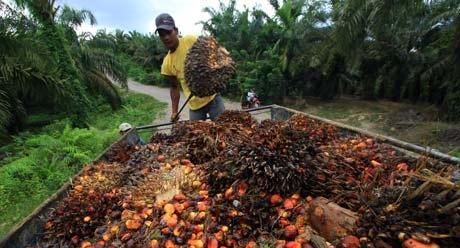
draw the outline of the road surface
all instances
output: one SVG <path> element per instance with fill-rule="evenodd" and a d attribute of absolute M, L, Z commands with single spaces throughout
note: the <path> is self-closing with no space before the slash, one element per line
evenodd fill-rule
<path fill-rule="evenodd" d="M 149 85 L 145 85 L 135 81 L 128 79 L 128 90 L 134 92 L 149 95 L 162 102 L 168 103 L 168 107 L 166 108 L 165 112 L 160 114 L 154 121 L 153 123 L 161 123 L 170 121 L 171 111 L 171 104 L 169 88 L 163 88 L 155 86 Z M 224 102 L 226 110 L 241 110 L 241 103 L 233 101 L 224 98 Z M 182 112 L 180 116 L 181 120 L 189 120 L 189 110 L 187 105 Z M 257 115 L 256 119 L 260 120 L 262 119 L 269 118 L 269 114 L 263 114 L 261 115 Z M 180 108 L 187 98 L 181 93 L 179 108 Z"/>

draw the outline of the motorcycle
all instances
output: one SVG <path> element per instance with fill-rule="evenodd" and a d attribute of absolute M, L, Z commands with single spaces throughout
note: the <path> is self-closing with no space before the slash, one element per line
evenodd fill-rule
<path fill-rule="evenodd" d="M 261 102 L 256 94 L 248 101 L 246 100 L 242 105 L 242 109 L 246 109 L 257 108 L 261 106 Z"/>

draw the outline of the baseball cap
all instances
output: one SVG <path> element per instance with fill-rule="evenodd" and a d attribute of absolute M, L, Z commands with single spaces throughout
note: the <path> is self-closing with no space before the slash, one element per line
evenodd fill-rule
<path fill-rule="evenodd" d="M 157 28 L 155 32 L 156 32 L 160 29 L 164 29 L 170 31 L 174 29 L 175 28 L 175 24 L 174 20 L 171 15 L 167 14 L 168 13 L 164 13 L 157 16 L 155 21 L 156 25 Z"/>
<path fill-rule="evenodd" d="M 120 132 L 124 132 L 132 128 L 132 126 L 128 123 L 124 123 L 120 124 L 119 128 Z"/>

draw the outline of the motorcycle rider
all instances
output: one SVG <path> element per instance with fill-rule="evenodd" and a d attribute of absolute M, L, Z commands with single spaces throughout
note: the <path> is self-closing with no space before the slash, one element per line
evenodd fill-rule
<path fill-rule="evenodd" d="M 251 108 L 255 107 L 259 107 L 260 103 L 258 99 L 258 97 L 253 88 L 251 88 L 247 94 L 247 96 L 246 98 L 248 103 L 248 107 Z"/>
<path fill-rule="evenodd" d="M 250 103 L 252 103 L 253 99 L 256 95 L 255 91 L 253 90 L 255 89 L 250 89 L 247 94 L 247 101 Z"/>

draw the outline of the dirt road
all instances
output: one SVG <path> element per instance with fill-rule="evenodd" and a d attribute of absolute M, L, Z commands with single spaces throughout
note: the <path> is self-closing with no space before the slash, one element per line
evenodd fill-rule
<path fill-rule="evenodd" d="M 169 88 L 163 88 L 155 86 L 149 85 L 145 85 L 138 82 L 132 80 L 128 80 L 128 86 L 129 90 L 138 93 L 146 94 L 151 96 L 160 101 L 168 103 L 168 106 L 165 111 L 162 115 L 155 119 L 154 123 L 160 123 L 169 121 L 171 114 L 171 102 L 170 97 Z M 225 108 L 228 110 L 238 110 L 242 108 L 239 102 L 232 101 L 227 99 L 224 99 Z M 181 113 L 181 120 L 189 120 L 189 110 L 187 106 Z M 179 108 L 180 108 L 187 98 L 181 93 Z"/>

